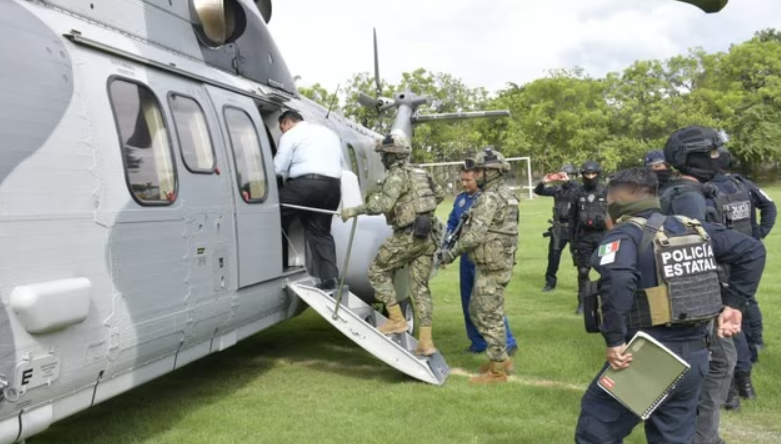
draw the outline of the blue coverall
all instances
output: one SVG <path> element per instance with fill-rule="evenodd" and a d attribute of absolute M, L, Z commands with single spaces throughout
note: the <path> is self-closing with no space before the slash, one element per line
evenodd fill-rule
<path fill-rule="evenodd" d="M 640 288 L 649 288 L 658 286 L 654 248 L 640 249 L 643 231 L 633 224 L 623 223 L 607 233 L 602 245 L 617 245 L 613 258 L 599 257 L 596 251 L 592 257 L 592 264 L 599 273 L 603 323 L 601 328 L 607 347 L 615 347 L 627 343 L 637 331 L 628 328 L 626 319 L 635 300 L 635 291 Z M 649 444 L 691 444 L 697 429 L 698 403 L 705 376 L 708 372 L 708 351 L 705 344 L 707 324 L 672 327 L 659 326 L 642 329 L 691 364 L 691 369 L 664 401 L 645 423 L 645 432 Z M 731 291 L 722 293 L 723 303 L 734 308 L 742 308 L 748 298 L 756 292 L 765 262 L 765 249 L 759 241 L 717 225 L 702 223 L 709 236 L 716 261 L 730 266 L 729 282 Z M 596 378 L 589 386 L 583 398 L 575 438 L 576 444 L 619 444 L 639 422 L 640 418 L 598 387 Z M 664 224 L 665 232 L 673 234 L 685 232 L 685 228 L 677 219 L 668 218 Z M 649 218 L 655 211 L 648 211 L 636 215 Z"/>
<path fill-rule="evenodd" d="M 460 286 L 462 306 L 464 316 L 467 335 L 471 342 L 469 349 L 470 352 L 479 353 L 485 351 L 487 344 L 476 328 L 471 319 L 469 313 L 469 304 L 474 285 L 476 269 L 474 264 L 469 258 L 467 254 L 462 254 L 460 262 Z M 453 209 L 450 214 L 447 223 L 447 233 L 452 232 L 457 226 L 461 216 L 464 212 L 468 210 L 476 199 L 478 194 L 470 195 L 466 192 L 462 192 L 455 199 Z M 507 351 L 511 352 L 517 349 L 517 343 L 512 334 L 505 316 L 505 327 L 507 334 Z"/>

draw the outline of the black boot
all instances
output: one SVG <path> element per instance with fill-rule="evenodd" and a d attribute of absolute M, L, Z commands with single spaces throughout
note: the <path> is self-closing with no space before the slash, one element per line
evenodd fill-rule
<path fill-rule="evenodd" d="M 740 410 L 740 398 L 738 394 L 736 383 L 734 377 L 731 385 L 726 401 L 724 405 L 725 409 L 729 411 L 736 411 Z"/>
<path fill-rule="evenodd" d="M 751 379 L 751 373 L 742 371 L 738 372 L 736 370 L 735 375 L 735 381 L 737 388 L 738 393 L 741 398 L 748 399 L 755 399 L 756 396 Z"/>

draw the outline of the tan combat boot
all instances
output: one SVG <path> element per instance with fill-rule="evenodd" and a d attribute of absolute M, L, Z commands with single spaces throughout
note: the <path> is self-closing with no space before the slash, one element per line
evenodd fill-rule
<path fill-rule="evenodd" d="M 504 363 L 504 369 L 507 374 L 512 374 L 514 371 L 514 366 L 512 360 L 508 357 L 505 361 L 501 361 Z M 487 373 L 490 369 L 491 363 L 490 363 L 479 366 L 479 374 L 483 374 Z"/>
<path fill-rule="evenodd" d="M 415 353 L 418 356 L 431 356 L 437 353 L 437 351 L 434 345 L 432 338 L 432 326 L 426 327 L 420 327 L 419 338 L 418 344 Z"/>
<path fill-rule="evenodd" d="M 386 307 L 389 315 L 388 320 L 383 325 L 378 328 L 378 331 L 386 335 L 398 333 L 405 333 L 408 329 L 408 325 L 405 318 L 403 317 L 399 304 L 394 304 L 396 305 Z"/>
<path fill-rule="evenodd" d="M 486 373 L 470 378 L 470 383 L 481 384 L 507 382 L 508 378 L 505 368 L 506 361 L 492 361 L 489 365 L 488 371 Z"/>

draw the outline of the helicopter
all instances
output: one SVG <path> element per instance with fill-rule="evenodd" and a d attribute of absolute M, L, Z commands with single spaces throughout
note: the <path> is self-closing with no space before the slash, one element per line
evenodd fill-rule
<path fill-rule="evenodd" d="M 279 192 L 272 161 L 281 134 L 276 121 L 283 111 L 294 108 L 309 121 L 331 128 L 341 139 L 345 169 L 342 179 L 343 207 L 357 205 L 385 172 L 374 146 L 383 136 L 301 96 L 267 27 L 273 13 L 271 0 L 8 0 L 0 3 L 0 28 L 6 37 L 1 47 L 0 134 L 5 153 L 0 169 L 0 406 L 0 444 L 19 442 L 44 430 L 53 423 L 184 366 L 297 315 L 330 296 L 311 292 L 303 230 L 295 224 L 286 234 L 281 230 Z M 340 271 L 349 287 L 349 304 L 343 311 L 351 316 L 374 298 L 365 271 L 390 229 L 382 216 L 360 216 L 352 227 L 335 217 L 333 227 L 338 259 L 351 258 Z M 396 108 L 392 128 L 412 137 L 414 125 L 433 121 L 507 116 L 506 110 L 428 115 L 418 112 L 429 100 L 408 91 L 381 98 L 376 32 L 374 39 L 376 94 L 360 94 L 360 103 L 379 114 Z M 376 355 L 403 354 L 407 348 L 377 338 L 371 345 L 361 344 Z M 369 334 L 378 315 L 369 310 L 369 318 L 350 318 L 351 326 Z M 688 1 L 707 11 L 720 2 Z M 404 290 L 405 274 L 396 274 L 397 287 Z M 404 299 L 407 317 L 414 319 L 414 308 Z M 447 368 L 440 362 L 437 380 L 442 381 Z M 361 249 L 344 248 L 355 240 Z"/>

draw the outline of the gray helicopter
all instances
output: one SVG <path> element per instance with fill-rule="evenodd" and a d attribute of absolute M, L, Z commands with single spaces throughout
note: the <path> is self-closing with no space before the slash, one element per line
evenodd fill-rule
<path fill-rule="evenodd" d="M 424 360 L 414 356 L 415 340 L 409 333 L 386 338 L 373 328 L 385 318 L 372 308 L 373 294 L 365 273 L 380 243 L 391 233 L 383 217 L 361 216 L 351 225 L 334 218 L 333 231 L 345 281 L 337 297 L 314 289 L 300 226 L 281 232 L 279 193 L 272 162 L 280 132 L 275 120 L 287 109 L 296 109 L 309 121 L 329 127 L 341 137 L 345 169 L 342 181 L 343 207 L 361 203 L 368 189 L 385 175 L 373 146 L 383 136 L 299 95 L 289 71 L 266 25 L 273 14 L 270 0 L 199 0 L 177 1 L 123 0 L 7 0 L 0 2 L 0 25 L 4 38 L 0 50 L 0 138 L 6 151 L 0 164 L 0 426 L 0 444 L 19 442 L 44 430 L 53 423 L 234 344 L 311 307 L 359 345 L 384 362 L 420 380 L 442 385 L 449 371 L 440 354 Z M 379 114 L 396 108 L 392 127 L 412 137 L 414 126 L 423 122 L 509 115 L 506 111 L 425 115 L 418 111 L 428 100 L 409 91 L 382 98 L 375 37 L 375 97 L 364 94 L 359 101 Z M 711 13 L 723 2 L 689 1 Z M 398 294 L 405 295 L 405 273 L 397 274 Z M 404 300 L 411 321 L 415 310 Z"/>

